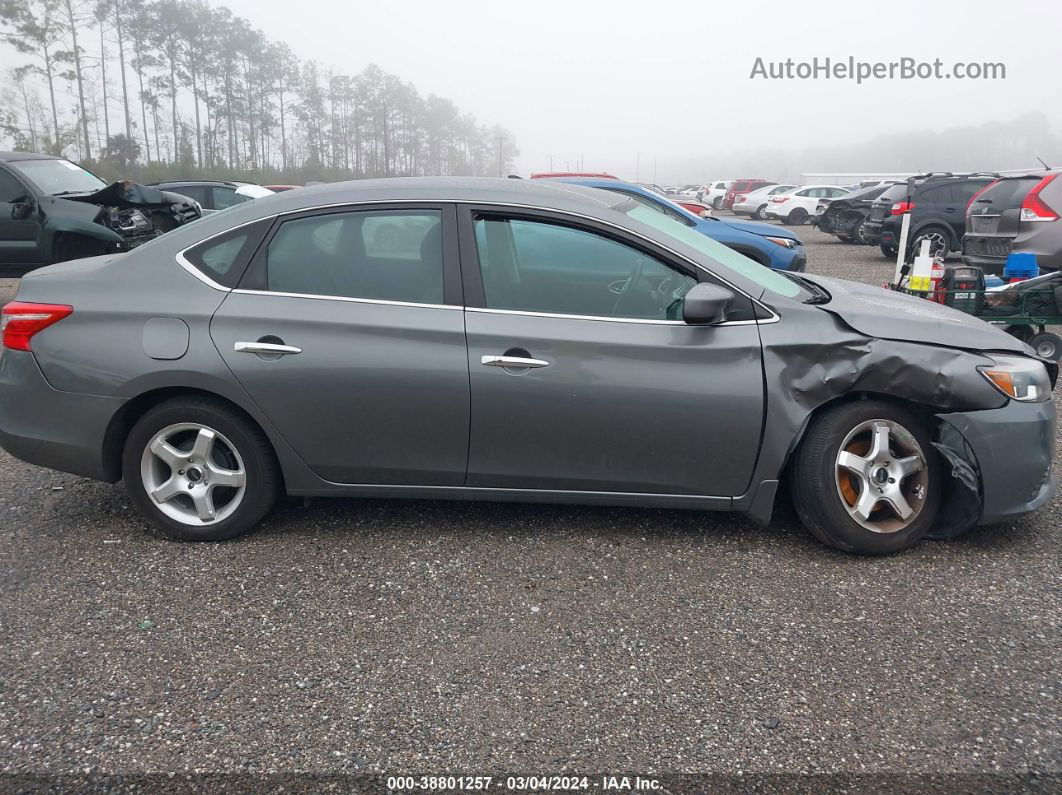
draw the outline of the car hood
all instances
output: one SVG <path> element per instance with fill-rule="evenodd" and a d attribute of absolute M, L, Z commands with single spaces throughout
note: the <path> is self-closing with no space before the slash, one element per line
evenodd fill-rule
<path fill-rule="evenodd" d="M 83 195 L 68 195 L 61 198 L 73 201 L 102 206 L 110 206 L 123 208 L 136 207 L 164 207 L 173 204 L 192 204 L 191 200 L 181 195 L 160 190 L 150 186 L 141 185 L 127 180 L 115 182 L 95 192 Z"/>
<path fill-rule="evenodd" d="M 830 293 L 832 299 L 818 308 L 835 315 L 856 331 L 871 337 L 937 345 L 977 351 L 1007 351 L 1036 356 L 1031 348 L 1005 332 L 973 316 L 927 300 L 878 287 L 815 275 L 801 274 L 806 278 L 820 285 Z"/>
<path fill-rule="evenodd" d="M 799 240 L 791 231 L 781 229 L 775 225 L 765 223 L 750 221 L 739 221 L 728 218 L 726 219 L 717 219 L 720 223 L 724 223 L 733 228 L 746 232 L 763 236 L 768 236 L 789 238 Z"/>

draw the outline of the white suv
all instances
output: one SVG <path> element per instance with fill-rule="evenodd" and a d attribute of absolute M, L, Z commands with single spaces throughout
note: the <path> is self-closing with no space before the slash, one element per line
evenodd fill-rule
<path fill-rule="evenodd" d="M 705 186 L 705 191 L 696 198 L 700 201 L 716 210 L 721 209 L 723 200 L 726 193 L 733 181 L 714 181 Z"/>
<path fill-rule="evenodd" d="M 789 191 L 771 196 L 765 211 L 765 217 L 780 220 L 785 224 L 799 225 L 804 223 L 815 214 L 820 199 L 836 199 L 850 192 L 848 189 L 834 185 L 811 185 L 793 189 Z"/>
<path fill-rule="evenodd" d="M 751 192 L 741 197 L 741 201 L 736 201 L 732 208 L 732 213 L 748 215 L 758 220 L 766 219 L 766 210 L 771 196 L 796 190 L 798 186 L 790 185 L 768 185 Z"/>

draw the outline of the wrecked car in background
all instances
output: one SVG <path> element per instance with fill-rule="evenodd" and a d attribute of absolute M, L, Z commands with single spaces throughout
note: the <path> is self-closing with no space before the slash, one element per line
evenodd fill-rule
<path fill-rule="evenodd" d="M 82 257 L 128 251 L 177 227 L 201 217 L 201 209 L 187 197 L 126 181 L 107 184 L 81 166 L 59 157 L 25 152 L 0 152 L 0 276 L 19 276 L 41 266 Z"/>
<path fill-rule="evenodd" d="M 928 534 L 951 536 L 980 523 L 1008 521 L 1052 499 L 1056 368 L 1015 338 L 971 316 L 931 302 L 851 282 L 769 269 L 702 233 L 680 212 L 666 213 L 637 196 L 573 184 L 485 178 L 408 178 L 335 183 L 248 202 L 184 227 L 135 252 L 58 264 L 29 274 L 4 312 L 0 365 L 0 445 L 28 462 L 124 485 L 142 515 L 169 536 L 185 540 L 222 540 L 249 531 L 281 495 L 437 498 L 581 503 L 736 511 L 767 524 L 783 481 L 805 526 L 822 542 L 847 551 L 877 555 L 910 547 Z"/>
<path fill-rule="evenodd" d="M 820 199 L 813 223 L 822 231 L 836 236 L 844 242 L 868 245 L 872 242 L 865 234 L 863 226 L 875 200 L 895 183 L 889 182 L 866 187 L 858 188 L 840 198 Z"/>

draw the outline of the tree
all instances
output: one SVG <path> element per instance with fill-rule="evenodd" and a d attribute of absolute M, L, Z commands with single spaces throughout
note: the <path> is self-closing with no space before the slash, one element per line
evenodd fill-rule
<path fill-rule="evenodd" d="M 84 159 L 91 159 L 91 147 L 88 130 L 88 118 L 85 102 L 84 77 L 82 69 L 82 52 L 78 38 L 78 30 L 87 24 L 86 0 L 62 0 L 61 7 L 65 17 L 66 29 L 69 37 L 70 57 L 73 67 L 72 72 L 65 72 L 64 76 L 76 84 L 78 101 L 80 112 L 80 121 L 85 149 L 83 155 Z"/>

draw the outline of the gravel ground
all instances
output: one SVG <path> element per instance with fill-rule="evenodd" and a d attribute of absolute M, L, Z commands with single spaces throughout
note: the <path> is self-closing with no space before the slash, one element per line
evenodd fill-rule
<path fill-rule="evenodd" d="M 181 545 L 149 535 L 120 488 L 38 469 L 0 454 L 0 631 L 0 772 L 280 771 L 353 772 L 595 771 L 979 773 L 1062 770 L 1059 643 L 1062 500 L 1030 517 L 880 560 L 850 557 L 821 547 L 782 509 L 769 530 L 735 516 L 652 510 L 385 501 L 327 501 L 281 507 L 252 537 L 220 545 Z M 805 226 L 811 271 L 881 284 L 892 270 L 876 249 L 848 246 Z"/>

